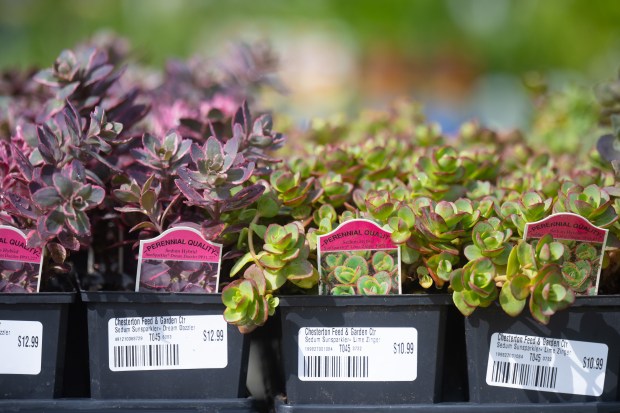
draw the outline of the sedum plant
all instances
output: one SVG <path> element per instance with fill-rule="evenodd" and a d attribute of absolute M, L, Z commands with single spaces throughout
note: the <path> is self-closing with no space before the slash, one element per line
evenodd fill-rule
<path fill-rule="evenodd" d="M 419 104 L 399 100 L 385 111 L 365 112 L 358 118 L 339 116 L 312 121 L 307 129 L 288 126 L 286 147 L 284 134 L 276 131 L 269 111 L 250 112 L 262 87 L 279 87 L 273 75 L 277 61 L 266 45 L 241 45 L 226 57 L 169 62 L 159 74 L 129 61 L 120 42 L 100 40 L 62 52 L 50 67 L 24 73 L 6 72 L 0 79 L 0 222 L 28 230 L 29 245 L 46 247 L 45 276 L 70 272 L 73 287 L 87 289 L 131 289 L 134 275 L 111 251 L 120 250 L 134 262 L 137 241 L 158 235 L 172 226 L 188 225 L 199 230 L 206 239 L 224 245 L 221 286 L 206 285 L 203 275 L 212 269 L 169 262 L 150 262 L 144 270 L 151 290 L 165 289 L 183 292 L 221 288 L 226 320 L 246 333 L 262 325 L 275 310 L 280 294 L 317 294 L 320 281 L 332 295 L 380 295 L 401 290 L 405 293 L 450 293 L 464 315 L 497 302 L 510 316 L 522 313 L 527 305 L 532 316 L 543 323 L 575 300 L 575 295 L 593 293 L 600 251 L 582 243 L 570 244 L 551 239 L 522 241 L 525 226 L 557 212 L 572 212 L 609 231 L 608 245 L 604 252 L 599 293 L 619 293 L 620 283 L 613 274 L 620 270 L 620 188 L 618 184 L 617 133 L 598 142 L 601 153 L 572 154 L 561 147 L 545 148 L 540 136 L 562 136 L 549 119 L 560 119 L 582 107 L 580 96 L 566 95 L 579 105 L 564 105 L 562 100 L 541 99 L 541 114 L 532 132 L 494 131 L 475 122 L 464 123 L 457 136 L 445 137 L 438 125 L 427 121 Z M 317 263 L 317 238 L 334 230 L 340 223 L 356 218 L 369 219 L 390 232 L 392 241 L 400 246 L 400 260 L 387 252 L 330 254 Z M 33 290 L 22 278 L 25 268 L 2 268 L 1 291 Z M 605 89 L 601 123 L 606 126 L 617 123 L 616 83 Z M 85 252 L 88 264 L 80 277 L 70 263 Z M 402 285 L 397 285 L 397 273 L 402 274 Z"/>

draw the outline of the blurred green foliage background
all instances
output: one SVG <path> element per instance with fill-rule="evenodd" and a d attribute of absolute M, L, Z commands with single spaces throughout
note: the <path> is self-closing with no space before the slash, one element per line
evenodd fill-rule
<path fill-rule="evenodd" d="M 532 115 L 530 91 L 544 83 L 556 88 L 572 83 L 590 86 L 614 77 L 620 59 L 620 1 L 613 0 L 287 0 L 0 0 L 0 67 L 50 66 L 60 51 L 103 29 L 109 29 L 131 40 L 140 61 L 159 68 L 170 57 L 185 58 L 195 53 L 215 55 L 234 39 L 268 39 L 281 57 L 281 75 L 291 94 L 273 104 L 302 117 L 331 114 L 364 106 L 380 106 L 397 96 L 410 96 L 427 102 L 429 115 L 450 129 L 466 117 L 475 116 L 495 126 L 512 127 L 530 124 Z"/>

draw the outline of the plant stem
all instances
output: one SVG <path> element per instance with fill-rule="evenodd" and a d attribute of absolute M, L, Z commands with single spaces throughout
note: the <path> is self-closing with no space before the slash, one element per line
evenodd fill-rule
<path fill-rule="evenodd" d="M 260 263 L 255 251 L 253 239 L 253 225 L 257 224 L 261 214 L 257 212 L 248 227 L 248 243 L 249 251 L 253 259 L 255 264 L 259 267 L 262 272 L 264 269 Z"/>

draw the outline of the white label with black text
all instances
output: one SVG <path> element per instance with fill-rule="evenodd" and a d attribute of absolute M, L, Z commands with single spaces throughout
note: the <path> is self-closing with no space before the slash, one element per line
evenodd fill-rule
<path fill-rule="evenodd" d="M 303 381 L 414 381 L 417 376 L 418 344 L 416 328 L 362 327 L 303 327 L 298 332 L 298 378 Z"/>
<path fill-rule="evenodd" d="M 203 315 L 199 316 L 168 316 L 111 318 L 108 324 L 108 339 L 109 367 L 111 371 L 173 370 L 180 369 L 204 369 L 223 368 L 227 366 L 227 324 L 221 315 Z"/>
<path fill-rule="evenodd" d="M 603 392 L 608 351 L 607 344 L 553 338 L 503 333 L 494 333 L 491 338 L 486 377 L 487 385 L 591 396 L 600 396 Z"/>
<path fill-rule="evenodd" d="M 35 321 L 0 320 L 0 353 L 2 356 L 2 362 L 0 362 L 0 374 L 10 374 L 33 375 L 39 374 L 41 370 L 42 354 L 42 340 L 43 326 L 41 322 Z"/>

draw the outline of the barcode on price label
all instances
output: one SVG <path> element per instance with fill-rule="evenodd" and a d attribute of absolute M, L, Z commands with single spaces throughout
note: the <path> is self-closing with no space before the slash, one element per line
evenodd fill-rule
<path fill-rule="evenodd" d="M 0 320 L 0 353 L 2 356 L 2 361 L 0 361 L 0 374 L 38 375 L 41 371 L 43 338 L 43 326 L 41 322 L 33 321 Z"/>
<path fill-rule="evenodd" d="M 163 345 L 119 346 L 114 346 L 114 359 L 113 363 L 115 368 L 132 367 L 170 366 L 179 366 L 179 344 L 161 344 Z"/>
<path fill-rule="evenodd" d="M 554 367 L 535 365 L 508 362 L 504 361 L 494 361 L 492 369 L 492 378 L 494 383 L 515 384 L 522 386 L 529 386 L 537 388 L 542 388 L 555 389 L 557 382 L 557 374 L 558 368 Z"/>
<path fill-rule="evenodd" d="M 329 378 L 364 378 L 368 377 L 369 356 L 306 356 L 304 358 L 303 373 L 304 377 L 311 378 L 316 378 L 320 377 Z"/>
<path fill-rule="evenodd" d="M 491 338 L 486 378 L 487 384 L 495 386 L 592 396 L 599 396 L 603 393 L 608 348 L 606 344 L 562 339 L 503 333 L 494 333 Z"/>
<path fill-rule="evenodd" d="M 417 362 L 418 356 L 417 341 L 417 332 L 416 328 L 354 327 L 303 327 L 298 332 L 298 378 L 303 381 L 414 381 L 417 376 Z"/>
<path fill-rule="evenodd" d="M 108 321 L 108 347 L 109 367 L 111 371 L 169 370 L 176 369 L 202 369 L 226 367 L 228 358 L 227 325 L 224 319 L 219 315 L 204 315 L 202 316 L 168 316 L 113 318 Z"/>

